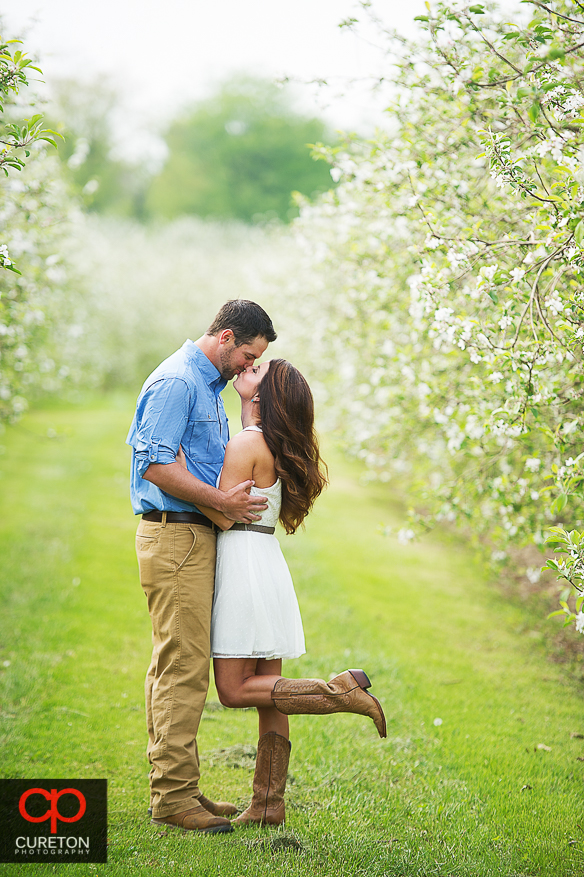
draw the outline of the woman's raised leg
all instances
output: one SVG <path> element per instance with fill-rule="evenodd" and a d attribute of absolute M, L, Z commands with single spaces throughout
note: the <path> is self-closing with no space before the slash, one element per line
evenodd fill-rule
<path fill-rule="evenodd" d="M 257 707 L 259 719 L 259 736 L 272 731 L 288 738 L 288 717 L 276 709 L 272 700 L 272 693 L 275 684 L 281 677 L 281 659 L 274 660 L 247 658 L 214 658 L 215 683 L 221 703 L 230 708 Z"/>
<path fill-rule="evenodd" d="M 255 706 L 259 708 L 274 706 L 281 714 L 329 714 L 339 712 L 355 713 L 370 717 L 374 722 L 380 737 L 387 737 L 386 720 L 379 700 L 367 692 L 371 683 L 366 673 L 360 669 L 347 670 L 327 682 L 321 679 L 288 679 L 274 674 L 270 665 L 278 662 L 261 659 L 216 659 L 216 669 L 219 664 L 219 680 L 218 687 L 222 703 L 227 706 L 236 707 Z M 265 672 L 257 673 L 258 660 L 263 660 Z"/>

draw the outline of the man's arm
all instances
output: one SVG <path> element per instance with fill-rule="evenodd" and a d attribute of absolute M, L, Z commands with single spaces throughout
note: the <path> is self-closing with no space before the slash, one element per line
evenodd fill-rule
<path fill-rule="evenodd" d="M 241 486 L 254 484 L 253 480 L 256 470 L 258 447 L 258 433 L 243 431 L 229 441 L 226 450 L 220 482 L 220 492 L 228 492 Z M 223 514 L 204 506 L 197 506 L 224 531 L 230 529 L 234 522 Z M 177 455 L 177 462 L 186 467 L 186 459 L 181 446 Z M 259 441 L 259 449 L 265 449 L 265 441 L 260 436 Z M 267 506 L 267 500 L 262 506 L 261 511 Z"/>
<path fill-rule="evenodd" d="M 176 462 L 176 454 L 188 422 L 190 399 L 188 387 L 181 377 L 162 378 L 151 385 L 141 398 L 137 412 L 136 440 L 133 444 L 135 449 L 137 474 L 170 495 L 197 505 L 201 504 L 222 512 L 227 518 L 251 523 L 257 519 L 256 510 L 262 511 L 266 504 L 248 494 L 251 482 L 235 485 L 233 490 L 222 492 L 197 478 Z"/>
<path fill-rule="evenodd" d="M 247 480 L 226 491 L 219 490 L 198 479 L 177 462 L 163 464 L 150 464 L 142 477 L 170 495 L 189 502 L 199 507 L 204 506 L 218 511 L 231 521 L 240 521 L 244 523 L 252 523 L 260 518 L 257 513 L 262 511 L 268 506 L 264 497 L 251 496 L 248 492 L 254 481 Z"/>

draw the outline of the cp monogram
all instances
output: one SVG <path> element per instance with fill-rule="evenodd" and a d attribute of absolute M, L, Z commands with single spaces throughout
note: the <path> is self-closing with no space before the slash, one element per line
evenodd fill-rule
<path fill-rule="evenodd" d="M 70 823 L 77 821 L 82 817 L 86 809 L 86 800 L 82 793 L 75 789 L 71 788 L 65 789 L 59 792 L 53 788 L 49 793 L 46 789 L 32 788 L 21 795 L 19 802 L 19 811 L 22 817 L 28 821 L 38 823 L 51 819 L 51 833 L 56 835 L 57 829 L 57 820 Z M 35 794 L 41 794 L 46 800 L 52 802 L 50 807 L 43 816 L 37 817 L 30 816 L 26 809 L 26 802 L 29 797 Z M 78 812 L 75 816 L 69 817 L 62 816 L 59 812 L 58 807 L 58 801 L 60 797 L 67 794 L 71 794 L 77 797 L 79 804 L 79 808 Z"/>

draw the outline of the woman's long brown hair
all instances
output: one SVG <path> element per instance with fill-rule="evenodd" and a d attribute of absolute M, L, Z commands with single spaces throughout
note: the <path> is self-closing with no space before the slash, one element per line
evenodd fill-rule
<path fill-rule="evenodd" d="M 287 534 L 293 534 L 301 524 L 327 483 L 326 466 L 320 457 L 318 441 L 314 428 L 314 401 L 308 384 L 299 371 L 286 360 L 277 359 L 269 361 L 269 367 L 257 390 L 259 397 L 260 422 L 264 437 L 270 451 L 274 457 L 276 473 L 282 483 L 282 503 L 279 519 Z"/>

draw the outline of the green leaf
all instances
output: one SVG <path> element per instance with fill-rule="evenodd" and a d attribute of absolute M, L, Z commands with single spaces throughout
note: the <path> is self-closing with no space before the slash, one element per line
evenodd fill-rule
<path fill-rule="evenodd" d="M 563 59 L 565 56 L 565 51 L 558 47 L 557 48 L 553 48 L 549 51 L 547 55 L 547 59 L 552 60 Z"/>
<path fill-rule="evenodd" d="M 552 504 L 551 509 L 552 514 L 559 514 L 566 506 L 568 502 L 568 496 L 565 494 L 560 494 L 554 501 Z"/>
<path fill-rule="evenodd" d="M 534 123 L 536 122 L 539 115 L 540 110 L 540 106 L 538 101 L 534 101 L 534 102 L 528 110 L 527 113 L 530 120 Z"/>
<path fill-rule="evenodd" d="M 47 129 L 43 129 L 42 133 L 45 134 L 49 134 L 60 138 L 64 140 L 65 139 L 63 135 L 59 132 L 46 128 Z M 314 144 L 308 144 L 309 147 L 316 147 L 316 145 Z"/>
<path fill-rule="evenodd" d="M 581 246 L 584 239 L 584 220 L 581 220 L 576 227 L 574 233 L 574 239 L 578 246 Z"/>
<path fill-rule="evenodd" d="M 542 568 L 542 570 L 549 569 L 551 569 L 555 571 L 559 571 L 559 567 L 558 563 L 554 560 L 550 559 L 548 559 L 546 563 Z"/>
<path fill-rule="evenodd" d="M 469 8 L 469 12 L 476 14 L 485 14 L 484 9 L 482 6 L 474 5 Z"/>

